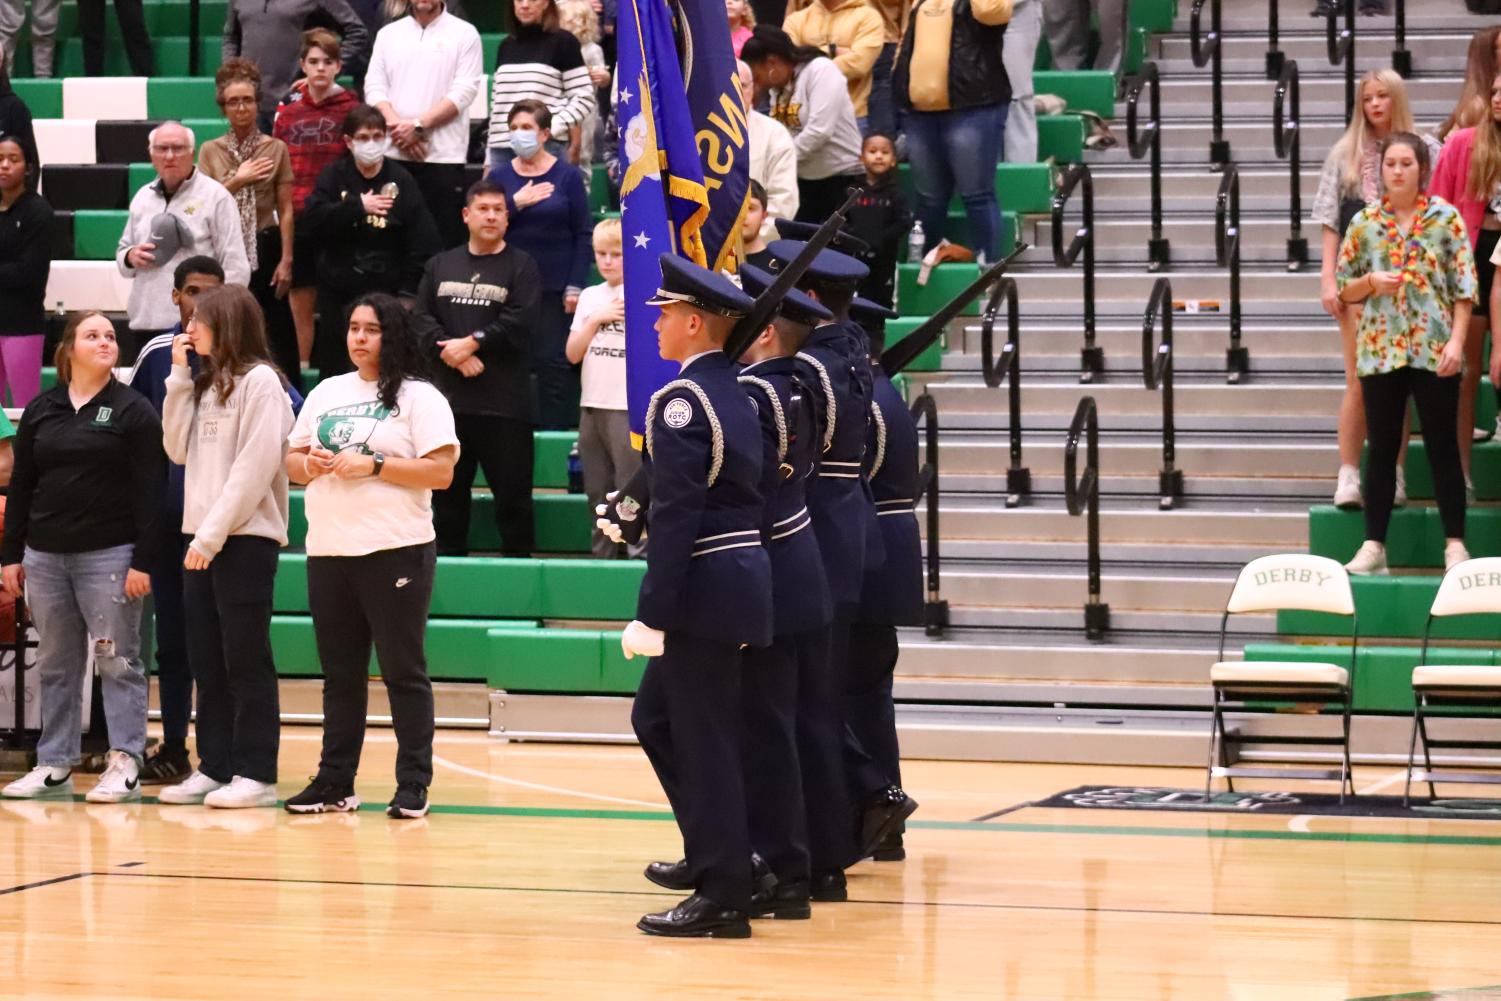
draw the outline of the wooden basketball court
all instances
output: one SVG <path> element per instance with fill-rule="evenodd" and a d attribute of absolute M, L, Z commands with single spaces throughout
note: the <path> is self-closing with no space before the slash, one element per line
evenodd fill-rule
<path fill-rule="evenodd" d="M 0 808 L 0 941 L 8 958 L 0 996 L 84 998 L 446 997 L 687 998 L 1348 999 L 1391 995 L 1501 997 L 1501 965 L 1495 945 L 1501 926 L 1501 825 L 1494 822 L 1142 813 L 1023 807 L 982 822 L 978 818 L 1082 784 L 1194 786 L 1201 773 L 1173 770 L 912 761 L 903 779 L 923 805 L 908 833 L 906 863 L 864 863 L 850 874 L 851 903 L 817 906 L 812 922 L 757 922 L 751 941 L 675 941 L 645 937 L 633 928 L 638 915 L 674 902 L 639 875 L 645 861 L 679 855 L 679 841 L 643 755 L 635 748 L 503 744 L 482 736 L 440 733 L 430 817 L 400 824 L 384 817 L 394 745 L 388 732 L 371 734 L 359 791 L 370 807 L 355 815 L 295 818 L 279 811 L 7 801 Z M 316 765 L 318 731 L 292 726 L 284 731 L 282 794 L 291 794 Z M 1401 791 L 1395 769 L 1359 768 L 1359 787 Z"/>

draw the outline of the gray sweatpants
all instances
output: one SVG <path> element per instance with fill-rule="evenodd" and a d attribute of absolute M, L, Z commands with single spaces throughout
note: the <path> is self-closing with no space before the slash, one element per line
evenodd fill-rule
<path fill-rule="evenodd" d="M 632 447 L 628 411 L 581 407 L 580 412 L 578 440 L 585 489 L 591 517 L 596 505 L 603 502 L 606 493 L 623 487 L 639 468 L 641 460 L 639 452 Z M 596 528 L 593 533 L 591 551 L 598 558 L 621 558 L 622 548 L 609 540 Z M 633 558 L 644 557 L 646 545 L 644 541 L 628 548 L 626 554 Z"/>
<path fill-rule="evenodd" d="M 1120 75 L 1128 0 L 1045 0 L 1044 21 L 1054 67 L 1063 71 L 1089 68 L 1086 64 L 1089 41 L 1091 7 L 1099 14 L 1100 47 L 1093 65 L 1094 69 L 1107 70 Z"/>
<path fill-rule="evenodd" d="M 33 62 L 33 76 L 50 77 L 54 75 L 54 41 L 60 16 L 61 0 L 32 0 L 31 22 Z M 15 76 L 14 59 L 18 42 L 25 20 L 25 0 L 0 0 L 0 46 L 4 49 L 5 67 L 11 76 Z"/>
<path fill-rule="evenodd" d="M 1005 128 L 1003 146 L 1003 160 L 1009 163 L 1034 163 L 1038 156 L 1038 139 L 1035 109 L 1035 89 L 1033 83 L 1033 67 L 1042 30 L 1043 14 L 1043 0 L 1019 0 L 1014 4 L 1012 17 L 1003 36 L 1003 61 L 1012 91 L 1012 101 Z"/>

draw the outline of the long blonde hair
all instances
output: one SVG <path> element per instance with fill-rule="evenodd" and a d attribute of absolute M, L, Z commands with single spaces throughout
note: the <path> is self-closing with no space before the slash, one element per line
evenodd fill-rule
<path fill-rule="evenodd" d="M 1501 126 L 1490 112 L 1488 100 L 1486 114 L 1474 127 L 1474 142 L 1470 160 L 1466 194 L 1472 200 L 1488 202 L 1492 199 L 1501 183 Z M 1492 91 L 1501 81 L 1501 72 L 1492 80 Z"/>
<path fill-rule="evenodd" d="M 1501 34 L 1501 25 L 1478 30 L 1472 38 L 1468 49 L 1465 79 L 1460 97 L 1450 115 L 1437 130 L 1437 137 L 1442 140 L 1455 130 L 1478 125 L 1489 116 L 1489 97 L 1492 81 L 1501 69 L 1496 60 L 1496 43 Z"/>
<path fill-rule="evenodd" d="M 1371 136 L 1371 130 L 1363 109 L 1366 87 L 1375 84 L 1386 89 L 1391 99 L 1391 110 L 1388 134 L 1415 131 L 1408 94 L 1403 78 L 1392 68 L 1379 68 L 1364 75 L 1357 90 L 1358 100 L 1347 129 L 1335 147 L 1338 159 L 1343 162 L 1344 189 L 1358 188 L 1361 182 L 1363 152 Z"/>

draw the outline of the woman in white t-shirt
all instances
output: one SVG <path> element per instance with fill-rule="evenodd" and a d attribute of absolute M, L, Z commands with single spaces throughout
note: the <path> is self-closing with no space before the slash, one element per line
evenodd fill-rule
<path fill-rule="evenodd" d="M 596 225 L 593 234 L 594 262 L 605 282 L 585 288 L 581 293 L 565 349 L 568 362 L 581 365 L 581 389 L 578 445 L 586 494 L 591 512 L 607 492 L 622 487 L 640 467 L 640 454 L 631 444 L 627 402 L 624 326 L 623 245 L 621 220 L 607 218 Z M 605 559 L 644 555 L 644 541 L 627 550 L 608 539 L 596 527 L 591 545 L 592 554 Z"/>
<path fill-rule="evenodd" d="M 324 673 L 324 738 L 318 774 L 304 791 L 285 802 L 289 813 L 316 813 L 355 810 L 359 805 L 353 786 L 363 742 L 367 703 L 368 667 L 372 640 L 389 698 L 398 747 L 396 766 L 397 790 L 387 812 L 393 818 L 416 818 L 426 814 L 434 725 L 433 697 L 424 654 L 424 637 L 436 565 L 431 495 L 450 484 L 459 449 L 452 412 L 443 394 L 427 380 L 417 334 L 400 302 L 387 294 L 370 294 L 355 300 L 347 323 L 347 349 L 356 371 L 325 380 L 309 394 L 288 441 L 287 472 L 293 482 L 306 485 L 308 590 L 317 646 Z"/>

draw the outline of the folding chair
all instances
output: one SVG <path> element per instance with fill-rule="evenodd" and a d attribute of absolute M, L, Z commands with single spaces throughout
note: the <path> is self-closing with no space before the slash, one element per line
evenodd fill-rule
<path fill-rule="evenodd" d="M 1209 802 L 1214 778 L 1224 778 L 1232 792 L 1235 777 L 1339 779 L 1341 803 L 1348 789 L 1353 794 L 1349 741 L 1354 669 L 1357 655 L 1358 634 L 1353 593 L 1347 571 L 1335 560 L 1304 554 L 1285 554 L 1262 557 L 1248 563 L 1240 572 L 1222 618 L 1218 661 L 1209 669 L 1214 705 L 1204 801 Z M 1351 617 L 1351 642 L 1348 666 L 1317 662 L 1267 661 L 1225 661 L 1224 652 L 1230 614 L 1277 611 L 1283 609 L 1323 612 Z M 1311 703 L 1338 707 L 1342 716 L 1341 735 L 1257 736 L 1256 743 L 1296 745 L 1339 745 L 1343 755 L 1340 769 L 1327 769 L 1231 767 L 1228 746 L 1232 738 L 1225 728 L 1225 712 L 1231 708 L 1240 713 L 1279 713 L 1287 703 Z"/>
<path fill-rule="evenodd" d="M 1454 710 L 1483 707 L 1494 709 L 1501 706 L 1501 666 L 1428 664 L 1431 629 L 1435 619 L 1452 616 L 1501 613 L 1501 557 L 1469 559 L 1446 572 L 1427 617 L 1419 666 L 1414 669 L 1412 679 L 1415 704 L 1403 804 L 1408 804 L 1413 781 L 1428 783 L 1431 798 L 1436 796 L 1435 782 L 1501 784 L 1501 774 L 1481 772 L 1438 772 L 1433 769 L 1430 747 L 1501 750 L 1501 740 L 1433 739 L 1428 732 L 1428 709 Z M 1424 766 L 1420 771 L 1414 768 L 1418 742 L 1421 737 Z M 1451 711 L 1440 714 L 1444 719 L 1462 715 Z"/>

